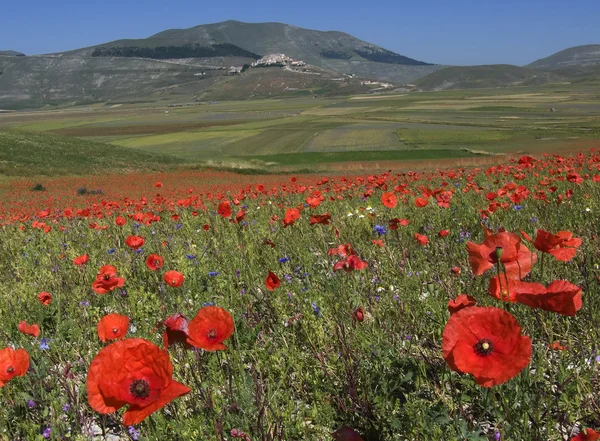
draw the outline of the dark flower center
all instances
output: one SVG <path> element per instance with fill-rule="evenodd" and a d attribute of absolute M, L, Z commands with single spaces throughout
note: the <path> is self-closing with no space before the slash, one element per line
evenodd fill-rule
<path fill-rule="evenodd" d="M 139 380 L 135 380 L 131 383 L 130 388 L 130 393 L 135 397 L 139 399 L 146 399 L 150 394 L 150 384 L 146 380 L 140 379 Z"/>
<path fill-rule="evenodd" d="M 9 374 L 13 373 L 15 369 L 14 368 L 13 366 L 8 366 L 7 370 L 5 371 Z"/>
<path fill-rule="evenodd" d="M 119 333 L 119 329 L 117 328 L 113 328 L 112 331 L 114 334 L 118 334 Z"/>
<path fill-rule="evenodd" d="M 209 330 L 206 335 L 209 340 L 213 340 L 216 339 L 217 335 L 217 330 L 213 328 Z"/>
<path fill-rule="evenodd" d="M 494 350 L 494 347 L 492 341 L 488 339 L 480 339 L 474 346 L 474 350 L 478 356 L 488 356 L 492 354 Z"/>
<path fill-rule="evenodd" d="M 111 278 L 109 274 L 104 274 L 104 280 L 108 281 Z"/>

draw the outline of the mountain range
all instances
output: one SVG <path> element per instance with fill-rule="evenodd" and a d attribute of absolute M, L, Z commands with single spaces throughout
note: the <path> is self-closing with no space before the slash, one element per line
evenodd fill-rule
<path fill-rule="evenodd" d="M 600 45 L 588 45 L 567 49 L 523 67 L 508 65 L 470 66 L 440 66 L 408 57 L 337 31 L 316 31 L 280 23 L 243 23 L 236 20 L 182 29 L 167 30 L 143 39 L 118 40 L 94 46 L 46 55 L 27 56 L 15 51 L 0 51 L 0 109 L 12 109 L 100 102 L 115 102 L 149 100 L 189 100 L 240 99 L 264 96 L 330 95 L 397 89 L 408 90 L 432 90 L 529 85 L 566 81 L 596 81 L 600 76 Z M 253 67 L 262 56 L 279 52 L 304 63 L 299 65 L 259 63 Z"/>

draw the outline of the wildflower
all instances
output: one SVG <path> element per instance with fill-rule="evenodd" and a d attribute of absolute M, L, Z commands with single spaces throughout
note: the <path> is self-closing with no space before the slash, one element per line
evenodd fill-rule
<path fill-rule="evenodd" d="M 290 258 L 288 257 L 283 257 L 278 259 L 279 263 L 285 263 L 290 261 Z"/>
<path fill-rule="evenodd" d="M 38 300 L 42 305 L 47 306 L 51 303 L 52 299 L 52 295 L 49 293 L 44 291 L 38 294 Z"/>
<path fill-rule="evenodd" d="M 346 272 L 350 272 L 354 270 L 363 270 L 368 267 L 368 262 L 362 260 L 357 256 L 353 254 L 348 256 L 345 260 L 340 261 L 335 264 L 333 269 L 336 271 L 342 269 Z"/>
<path fill-rule="evenodd" d="M 445 237 L 449 235 L 450 234 L 450 230 L 446 229 L 441 230 L 438 234 L 439 236 L 440 237 Z"/>
<path fill-rule="evenodd" d="M 329 213 L 325 213 L 327 214 L 319 215 L 314 215 L 310 216 L 309 220 L 309 224 L 311 225 L 320 224 L 325 225 L 329 225 L 331 221 L 331 217 Z"/>
<path fill-rule="evenodd" d="M 51 434 L 51 427 L 46 427 L 43 432 L 42 434 L 43 438 L 47 439 L 50 438 Z"/>
<path fill-rule="evenodd" d="M 276 288 L 280 286 L 280 279 L 273 272 L 269 271 L 267 278 L 266 277 L 265 283 L 267 290 L 272 291 Z"/>
<path fill-rule="evenodd" d="M 578 435 L 574 437 L 571 441 L 595 441 L 600 440 L 600 433 L 599 433 L 594 430 L 590 428 L 585 428 L 580 431 Z"/>
<path fill-rule="evenodd" d="M 416 198 L 414 202 L 415 206 L 419 208 L 422 208 L 428 205 L 429 202 L 428 199 L 427 199 L 420 197 L 418 198 Z"/>
<path fill-rule="evenodd" d="M 141 435 L 139 431 L 136 430 L 134 426 L 129 426 L 128 428 L 128 432 L 134 441 L 137 441 Z"/>
<path fill-rule="evenodd" d="M 113 340 L 122 338 L 126 335 L 129 325 L 129 318 L 126 316 L 118 314 L 109 314 L 102 317 L 97 326 L 97 332 L 99 337 L 102 342 L 112 341 Z"/>
<path fill-rule="evenodd" d="M 293 225 L 296 220 L 300 219 L 301 215 L 300 216 L 300 211 L 296 208 L 291 208 L 286 210 L 285 216 L 282 222 L 283 222 L 284 228 L 288 226 Z"/>
<path fill-rule="evenodd" d="M 224 218 L 228 218 L 230 217 L 232 213 L 231 206 L 230 202 L 227 200 L 219 203 L 217 211 L 218 214 Z"/>
<path fill-rule="evenodd" d="M 78 266 L 86 264 L 89 260 L 89 256 L 86 254 L 85 254 L 75 258 L 73 261 L 74 265 L 78 265 Z"/>
<path fill-rule="evenodd" d="M 178 287 L 183 284 L 184 280 L 184 275 L 179 272 L 174 270 L 170 270 L 165 273 L 163 277 L 164 281 L 170 286 L 173 287 Z"/>
<path fill-rule="evenodd" d="M 320 307 L 318 307 L 314 301 L 310 303 L 313 310 L 313 312 L 316 317 L 320 317 L 321 316 Z"/>
<path fill-rule="evenodd" d="M 353 313 L 353 317 L 356 321 L 361 322 L 365 321 L 364 320 L 364 312 L 362 308 L 363 307 L 358 307 Z"/>
<path fill-rule="evenodd" d="M 142 237 L 138 236 L 128 236 L 125 242 L 129 247 L 135 250 L 139 249 L 140 248 L 144 245 L 145 241 L 146 240 Z"/>
<path fill-rule="evenodd" d="M 448 302 L 448 311 L 453 314 L 465 308 L 475 306 L 476 304 L 476 299 L 471 296 L 464 294 L 462 294 L 454 299 Z"/>
<path fill-rule="evenodd" d="M 27 407 L 31 409 L 31 408 L 35 407 L 36 404 L 34 400 L 30 399 L 27 403 Z"/>
<path fill-rule="evenodd" d="M 23 349 L 14 350 L 11 346 L 0 350 L 0 388 L 2 387 L 15 376 L 24 376 L 29 368 L 30 360 L 28 353 Z"/>
<path fill-rule="evenodd" d="M 373 231 L 379 235 L 385 235 L 387 232 L 387 230 L 385 226 L 381 225 L 375 225 Z"/>
<path fill-rule="evenodd" d="M 125 283 L 125 279 L 117 277 L 117 270 L 115 266 L 109 265 L 105 265 L 100 268 L 99 272 L 96 277 L 96 281 L 92 285 L 93 290 L 98 294 L 105 294 L 113 290 L 118 287 L 122 287 Z"/>
<path fill-rule="evenodd" d="M 428 236 L 417 233 L 414 233 L 414 237 L 417 241 L 419 244 L 424 246 L 428 244 L 429 242 Z"/>
<path fill-rule="evenodd" d="M 51 340 L 44 338 L 43 337 L 40 341 L 39 348 L 41 350 L 50 350 L 49 343 Z"/>
<path fill-rule="evenodd" d="M 577 249 L 582 243 L 582 239 L 573 237 L 573 233 L 568 231 L 560 231 L 556 235 L 538 228 L 535 241 L 526 233 L 522 230 L 521 233 L 525 239 L 533 244 L 537 250 L 546 253 L 552 254 L 557 260 L 566 262 L 571 260 L 575 256 Z"/>
<path fill-rule="evenodd" d="M 538 308 L 568 316 L 574 316 L 582 306 L 582 290 L 577 286 L 565 280 L 555 280 L 546 287 L 540 284 L 521 282 L 514 288 L 516 301 L 534 309 Z"/>
<path fill-rule="evenodd" d="M 208 273 L 208 276 L 211 277 L 215 277 L 219 275 L 220 273 L 221 272 L 212 271 Z"/>
<path fill-rule="evenodd" d="M 145 263 L 148 269 L 152 271 L 155 271 L 163 266 L 164 262 L 164 260 L 160 255 L 154 254 L 150 254 L 146 259 Z"/>
<path fill-rule="evenodd" d="M 381 198 L 382 204 L 386 207 L 391 209 L 396 207 L 398 201 L 396 196 L 395 194 L 391 192 L 387 192 L 387 193 L 382 194 Z"/>
<path fill-rule="evenodd" d="M 36 338 L 40 335 L 40 330 L 39 325 L 35 324 L 29 325 L 25 321 L 21 321 L 18 326 L 18 330 L 23 333 L 27 335 L 30 335 Z"/>
<path fill-rule="evenodd" d="M 173 367 L 169 359 L 169 354 L 147 340 L 135 338 L 117 341 L 107 346 L 98 353 L 92 362 L 88 370 L 87 381 L 88 402 L 95 411 L 104 414 L 112 413 L 129 404 L 128 410 L 123 414 L 123 424 L 132 425 L 139 423 L 152 413 L 161 408 L 176 398 L 190 392 L 189 388 L 184 385 L 173 380 L 172 373 Z"/>
<path fill-rule="evenodd" d="M 193 346 L 209 351 L 224 350 L 228 348 L 222 343 L 229 338 L 234 332 L 234 324 L 233 319 L 230 313 L 222 308 L 214 306 L 207 306 L 199 310 L 194 318 L 189 322 L 187 342 Z"/>
<path fill-rule="evenodd" d="M 516 319 L 509 313 L 499 308 L 470 306 L 451 315 L 444 330 L 442 348 L 444 357 L 451 369 L 463 373 L 469 373 L 473 375 L 476 383 L 485 387 L 489 387 L 503 383 L 514 377 L 529 364 L 530 360 L 532 347 L 530 337 L 521 335 L 521 329 Z"/>

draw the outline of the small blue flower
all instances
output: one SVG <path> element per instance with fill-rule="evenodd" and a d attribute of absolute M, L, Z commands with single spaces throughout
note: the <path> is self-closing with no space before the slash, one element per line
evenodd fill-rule
<path fill-rule="evenodd" d="M 186 257 L 191 260 L 196 259 L 197 256 L 194 254 L 187 254 Z"/>
<path fill-rule="evenodd" d="M 49 344 L 48 344 L 51 340 L 44 338 L 43 337 L 40 341 L 39 348 L 41 350 L 46 350 L 50 349 Z"/>
<path fill-rule="evenodd" d="M 113 254 L 116 250 L 113 248 L 112 248 L 108 250 L 108 254 Z"/>
<path fill-rule="evenodd" d="M 30 408 L 31 408 L 35 407 L 35 403 L 36 404 L 31 398 L 27 403 L 27 407 Z"/>
<path fill-rule="evenodd" d="M 320 307 L 318 307 L 314 301 L 311 304 L 313 311 L 316 317 L 320 317 L 321 316 Z"/>
<path fill-rule="evenodd" d="M 513 208 L 514 209 L 512 210 L 519 211 L 524 207 L 521 205 L 514 205 Z"/>
<path fill-rule="evenodd" d="M 90 305 L 89 301 L 80 301 L 79 304 L 80 307 L 86 307 Z"/>
<path fill-rule="evenodd" d="M 379 235 L 385 235 L 387 232 L 387 230 L 385 226 L 383 225 L 375 225 L 373 231 Z"/>
<path fill-rule="evenodd" d="M 70 404 L 65 404 L 63 407 L 63 412 L 68 412 L 70 410 L 71 406 Z"/>
<path fill-rule="evenodd" d="M 239 278 L 241 274 L 241 271 L 240 270 L 236 270 L 235 275 L 236 278 Z"/>
<path fill-rule="evenodd" d="M 143 249 L 141 248 L 139 248 L 134 251 L 138 254 L 139 254 L 143 253 Z"/>
<path fill-rule="evenodd" d="M 214 302 L 210 301 L 212 302 L 203 302 L 203 305 L 204 307 L 209 306 L 214 306 Z"/>
<path fill-rule="evenodd" d="M 539 220 L 538 219 L 537 217 L 531 217 L 530 220 L 530 222 L 535 223 Z"/>
<path fill-rule="evenodd" d="M 140 435 L 140 432 L 136 430 L 134 426 L 129 426 L 128 429 L 128 431 L 130 435 L 134 441 L 137 441 Z"/>
<path fill-rule="evenodd" d="M 215 277 L 219 275 L 221 273 L 219 272 L 212 271 L 207 274 L 211 277 Z"/>
<path fill-rule="evenodd" d="M 175 225 L 175 229 L 178 230 L 184 225 L 180 223 L 179 223 Z"/>
<path fill-rule="evenodd" d="M 289 257 L 283 257 L 278 259 L 279 263 L 285 263 L 291 260 L 290 259 Z"/>
<path fill-rule="evenodd" d="M 47 439 L 50 438 L 51 433 L 51 429 L 50 427 L 46 427 L 43 432 L 42 434 L 43 438 Z"/>

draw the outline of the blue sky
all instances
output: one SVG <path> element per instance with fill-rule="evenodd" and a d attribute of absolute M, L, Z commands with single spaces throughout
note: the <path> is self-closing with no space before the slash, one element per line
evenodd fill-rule
<path fill-rule="evenodd" d="M 432 63 L 461 65 L 503 63 L 523 65 L 568 47 L 585 44 L 600 43 L 600 0 L 466 0 L 462 1 L 440 0 L 383 1 L 353 0 L 342 1 L 288 0 L 250 1 L 232 0 L 120 0 L 5 0 L 0 7 L 0 49 L 10 49 L 32 54 L 69 50 L 122 38 L 143 38 L 169 28 L 184 28 L 231 19 L 249 22 L 277 21 L 317 30 L 339 30 L 407 56 Z"/>

